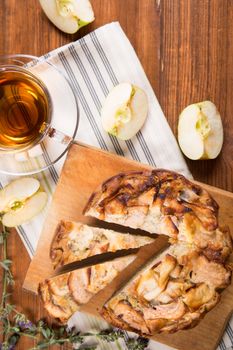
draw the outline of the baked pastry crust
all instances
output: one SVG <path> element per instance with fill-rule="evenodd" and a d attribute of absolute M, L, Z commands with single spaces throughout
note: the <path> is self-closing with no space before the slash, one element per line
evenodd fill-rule
<path fill-rule="evenodd" d="M 165 332 L 172 333 L 182 329 L 191 328 L 197 324 L 204 316 L 204 315 L 216 305 L 220 298 L 220 291 L 229 285 L 231 273 L 229 269 L 221 264 L 209 260 L 197 250 L 182 243 L 178 243 L 167 250 L 161 255 L 153 260 L 140 272 L 136 274 L 126 286 L 112 297 L 105 305 L 102 310 L 102 315 L 107 321 L 113 325 L 129 331 L 133 331 L 143 335 L 151 336 L 156 333 Z"/>
<path fill-rule="evenodd" d="M 93 227 L 80 223 L 68 221 L 61 221 L 56 228 L 56 233 L 50 249 L 50 256 L 55 268 L 77 261 L 80 261 L 89 257 L 107 252 L 115 252 L 118 250 L 138 248 L 145 245 L 154 242 L 153 238 L 145 236 L 139 236 L 126 233 L 121 233 L 97 227 Z"/>
<path fill-rule="evenodd" d="M 104 288 L 124 269 L 136 258 L 136 255 L 127 255 L 129 256 L 122 257 L 109 261 L 80 269 L 45 280 L 44 282 L 39 284 L 38 290 L 44 306 L 50 316 L 54 317 L 61 323 L 66 323 L 71 316 L 77 311 L 78 311 L 81 305 L 85 304 L 97 293 Z"/>
<path fill-rule="evenodd" d="M 92 216 L 102 220 L 134 228 L 139 228 L 148 232 L 152 233 L 168 235 L 171 242 L 182 241 L 190 244 L 194 244 L 215 261 L 224 262 L 229 255 L 232 249 L 232 244 L 230 235 L 227 229 L 221 230 L 218 225 L 218 205 L 212 197 L 203 189 L 198 185 L 191 182 L 181 175 L 174 172 L 161 169 L 157 169 L 149 171 L 129 172 L 119 174 L 105 181 L 90 198 L 84 210 L 84 215 Z"/>

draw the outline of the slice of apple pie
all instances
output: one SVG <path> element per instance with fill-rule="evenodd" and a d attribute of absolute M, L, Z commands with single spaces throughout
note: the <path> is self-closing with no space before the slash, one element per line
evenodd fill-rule
<path fill-rule="evenodd" d="M 57 319 L 62 323 L 66 323 L 71 316 L 79 309 L 81 305 L 85 304 L 96 294 L 103 289 L 124 269 L 136 258 L 136 255 L 130 255 L 128 256 L 122 257 L 109 261 L 80 269 L 61 275 L 46 280 L 39 285 L 39 293 L 43 302 L 43 304 L 49 315 Z"/>
<path fill-rule="evenodd" d="M 141 236 L 125 233 L 121 233 L 97 227 L 93 227 L 80 223 L 65 221 L 61 221 L 57 227 L 55 236 L 51 246 L 50 255 L 55 268 L 66 264 L 85 259 L 92 256 L 108 252 L 115 252 L 119 250 L 138 248 L 154 241 L 152 237 Z"/>

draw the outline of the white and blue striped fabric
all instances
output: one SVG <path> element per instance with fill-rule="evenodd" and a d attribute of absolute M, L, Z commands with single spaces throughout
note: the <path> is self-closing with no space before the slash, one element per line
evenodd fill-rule
<path fill-rule="evenodd" d="M 118 154 L 157 167 L 171 169 L 183 174 L 187 177 L 192 178 L 190 174 L 179 148 L 143 69 L 132 46 L 118 23 L 111 23 L 98 29 L 77 41 L 55 50 L 40 58 L 40 62 L 49 61 L 58 67 L 70 80 L 77 94 L 80 112 L 80 120 L 76 139 L 80 141 Z M 132 140 L 126 141 L 120 141 L 105 132 L 101 127 L 100 114 L 101 107 L 109 91 L 117 84 L 126 81 L 133 83 L 144 89 L 148 95 L 149 105 L 149 113 L 148 118 L 144 126 Z M 31 257 L 33 257 L 40 235 L 47 209 L 31 222 L 18 228 L 19 233 Z M 65 157 L 58 163 L 36 176 L 48 193 L 50 200 L 57 183 Z M 92 317 L 78 313 L 72 319 L 72 323 L 76 324 L 81 330 L 95 329 L 106 326 L 106 324 Z M 219 346 L 219 350 L 224 350 L 233 343 L 233 331 L 229 322 L 224 336 Z M 100 343 L 99 349 L 127 349 L 123 341 L 119 341 L 113 344 Z M 154 342 L 150 342 L 149 350 L 171 349 L 167 346 Z M 4 185 L 12 179 L 6 176 L 0 176 L 1 184 Z M 69 116 L 66 116 L 65 123 L 69 123 Z M 126 340 L 128 335 L 125 333 Z"/>

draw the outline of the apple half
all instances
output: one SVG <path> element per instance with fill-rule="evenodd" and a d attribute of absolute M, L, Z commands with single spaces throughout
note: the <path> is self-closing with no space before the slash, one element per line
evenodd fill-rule
<path fill-rule="evenodd" d="M 0 191 L 0 207 L 1 219 L 4 226 L 10 227 L 14 227 L 22 224 L 30 220 L 40 212 L 45 206 L 47 202 L 47 195 L 45 192 L 38 190 L 40 189 L 40 185 L 39 181 L 33 178 L 21 178 L 11 182 Z"/>
<path fill-rule="evenodd" d="M 9 210 L 8 212 L 3 215 L 2 220 L 3 225 L 9 227 L 13 227 L 18 226 L 29 221 L 34 217 L 40 213 L 45 206 L 47 202 L 47 194 L 44 192 L 39 192 L 34 195 L 25 201 L 20 207 Z"/>
<path fill-rule="evenodd" d="M 223 129 L 221 117 L 214 103 L 210 101 L 204 101 L 190 105 L 183 110 L 179 117 L 178 128 L 178 141 L 181 149 L 186 156 L 192 160 L 205 159 L 213 159 L 217 157 L 222 149 L 223 141 Z"/>
<path fill-rule="evenodd" d="M 105 131 L 123 140 L 127 140 L 132 138 L 140 130 L 144 123 L 147 117 L 148 111 L 148 101 L 146 93 L 140 88 L 130 83 L 121 83 L 114 87 L 112 91 L 108 95 L 102 107 L 101 116 L 102 125 Z"/>
<path fill-rule="evenodd" d="M 39 0 L 42 8 L 45 13 L 51 22 L 58 28 L 65 33 L 72 34 L 78 31 L 82 27 L 94 21 L 94 13 L 91 4 L 89 0 Z"/>

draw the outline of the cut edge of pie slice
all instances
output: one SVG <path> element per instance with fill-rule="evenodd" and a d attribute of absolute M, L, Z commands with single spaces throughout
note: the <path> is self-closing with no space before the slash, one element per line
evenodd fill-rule
<path fill-rule="evenodd" d="M 163 332 L 172 333 L 182 329 L 191 328 L 197 324 L 204 316 L 211 309 L 219 302 L 221 290 L 227 287 L 230 283 L 231 271 L 229 267 L 209 260 L 197 250 L 195 246 L 191 246 L 184 243 L 177 243 L 164 251 L 152 259 L 139 271 L 118 291 L 106 302 L 101 312 L 104 319 L 112 325 L 129 331 L 133 331 L 142 335 L 151 336 L 157 333 Z"/>
<path fill-rule="evenodd" d="M 67 323 L 68 319 L 77 311 L 79 310 L 80 306 L 86 304 L 96 294 L 103 289 L 115 279 L 117 275 L 136 259 L 135 253 L 127 256 L 121 257 L 98 264 L 83 268 L 78 269 L 68 273 L 50 278 L 39 284 L 38 291 L 44 306 L 49 315 L 61 323 Z"/>
<path fill-rule="evenodd" d="M 54 266 L 54 268 L 61 267 L 67 264 L 80 261 L 90 257 L 109 252 L 114 252 L 122 250 L 134 249 L 154 242 L 154 238 L 146 236 L 142 236 L 126 233 L 122 233 L 107 229 L 89 226 L 82 223 L 70 221 L 60 221 L 56 229 L 55 235 L 51 245 L 50 256 Z"/>

